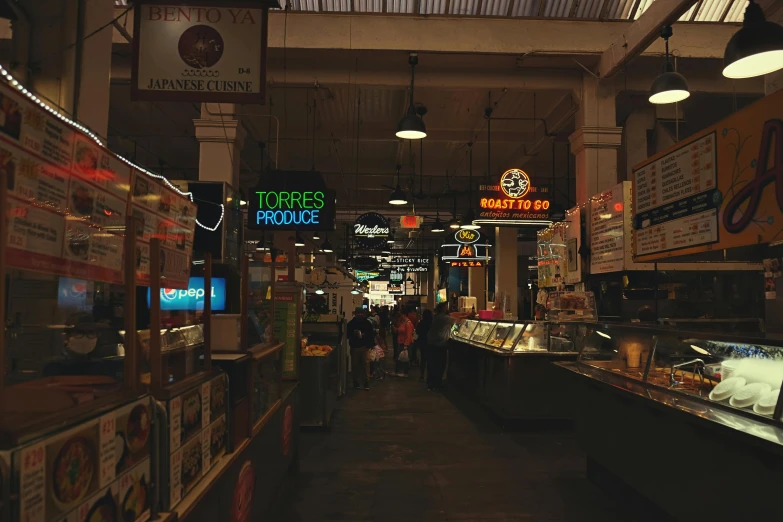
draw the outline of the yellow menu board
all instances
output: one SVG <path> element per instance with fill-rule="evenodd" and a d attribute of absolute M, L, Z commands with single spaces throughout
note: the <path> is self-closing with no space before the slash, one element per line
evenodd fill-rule
<path fill-rule="evenodd" d="M 651 158 L 634 168 L 633 206 L 634 222 L 634 261 L 651 261 L 701 252 L 783 240 L 783 91 L 778 91 Z"/>

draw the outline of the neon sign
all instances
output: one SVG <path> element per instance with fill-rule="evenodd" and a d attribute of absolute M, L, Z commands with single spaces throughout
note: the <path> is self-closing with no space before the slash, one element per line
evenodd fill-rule
<path fill-rule="evenodd" d="M 322 179 L 318 173 L 300 173 L 278 172 L 267 183 L 260 186 L 251 192 L 248 199 L 248 227 L 252 229 L 270 230 L 320 230 L 326 231 L 334 229 L 335 198 L 333 191 L 326 189 Z"/>
<path fill-rule="evenodd" d="M 478 204 L 479 211 L 474 223 L 478 224 L 539 225 L 547 225 L 551 222 L 549 218 L 550 201 L 548 197 L 549 193 L 548 187 L 534 187 L 527 173 L 520 169 L 513 168 L 506 171 L 501 175 L 497 185 L 480 185 Z"/>
<path fill-rule="evenodd" d="M 475 267 L 484 267 L 484 261 L 478 260 L 473 260 L 469 261 L 452 261 L 450 264 L 451 267 L 466 267 L 470 268 Z"/>

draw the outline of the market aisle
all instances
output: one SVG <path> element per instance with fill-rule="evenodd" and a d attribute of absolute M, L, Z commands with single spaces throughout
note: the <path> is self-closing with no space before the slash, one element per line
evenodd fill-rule
<path fill-rule="evenodd" d="M 643 519 L 614 506 L 612 500 L 585 479 L 583 454 L 577 449 L 573 433 L 560 431 L 504 433 L 478 409 L 469 402 L 452 396 L 428 392 L 418 379 L 418 368 L 406 379 L 390 377 L 374 386 L 370 392 L 353 391 L 339 403 L 331 432 L 303 432 L 301 440 L 301 472 L 297 487 L 283 520 L 294 522 L 457 521 L 531 521 L 536 522 L 573 521 L 631 522 Z"/>

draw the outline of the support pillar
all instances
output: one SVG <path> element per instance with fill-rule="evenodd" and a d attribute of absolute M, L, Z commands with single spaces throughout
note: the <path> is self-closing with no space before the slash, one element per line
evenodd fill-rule
<path fill-rule="evenodd" d="M 518 260 L 517 235 L 517 229 L 508 227 L 496 227 L 495 236 L 495 291 L 497 299 L 501 292 L 507 295 L 510 302 L 510 312 L 513 318 L 518 318 L 518 288 L 518 272 L 517 268 Z"/>
<path fill-rule="evenodd" d="M 477 298 L 476 311 L 486 309 L 486 272 L 487 268 L 468 268 L 468 294 Z"/>
<path fill-rule="evenodd" d="M 225 182 L 235 189 L 239 188 L 240 155 L 247 134 L 239 118 L 238 113 L 239 106 L 232 104 L 201 103 L 201 119 L 194 120 L 196 138 L 200 145 L 199 170 L 199 180 L 206 181 Z"/>
<path fill-rule="evenodd" d="M 114 17 L 114 3 L 109 1 L 65 0 L 29 0 L 25 2 L 18 2 L 16 8 L 18 19 L 13 23 L 12 62 L 11 72 L 25 85 L 45 101 L 58 106 L 64 115 L 81 123 L 104 138 L 108 133 L 112 40 L 113 27 L 110 25 L 92 34 Z"/>
<path fill-rule="evenodd" d="M 646 160 L 649 155 L 648 132 L 654 128 L 656 124 L 656 117 L 655 108 L 649 108 L 636 110 L 629 115 L 624 124 L 623 129 L 623 138 L 622 161 L 619 167 L 621 180 L 633 180 L 633 167 Z"/>
<path fill-rule="evenodd" d="M 599 80 L 589 75 L 584 75 L 580 106 L 576 116 L 576 130 L 569 138 L 572 152 L 575 156 L 576 174 L 576 200 L 578 204 L 585 203 L 589 197 L 618 183 L 617 152 L 622 140 L 622 128 L 616 126 L 615 95 L 612 90 L 601 84 Z"/>

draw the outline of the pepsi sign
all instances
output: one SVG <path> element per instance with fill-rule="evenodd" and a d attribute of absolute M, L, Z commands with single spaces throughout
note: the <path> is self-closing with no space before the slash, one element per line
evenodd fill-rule
<path fill-rule="evenodd" d="M 172 289 L 162 288 L 160 291 L 160 302 L 162 311 L 199 311 L 204 309 L 204 298 L 205 294 L 203 277 L 190 277 L 187 289 Z M 226 302 L 225 282 L 225 278 L 212 278 L 211 307 L 213 311 L 224 311 Z M 147 297 L 147 305 L 150 307 L 151 293 L 148 288 Z"/>

